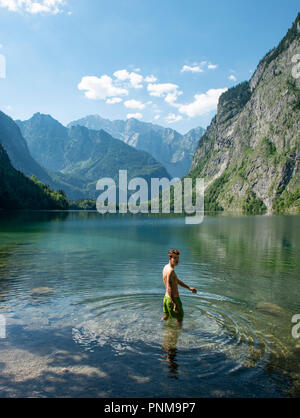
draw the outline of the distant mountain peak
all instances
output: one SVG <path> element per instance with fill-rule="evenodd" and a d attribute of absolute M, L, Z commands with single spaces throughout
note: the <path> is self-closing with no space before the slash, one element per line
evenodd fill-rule
<path fill-rule="evenodd" d="M 192 129 L 185 136 L 170 127 L 164 127 L 160 125 L 149 122 L 145 122 L 135 118 L 131 118 L 124 120 L 116 120 L 112 121 L 103 118 L 99 115 L 89 115 L 85 117 L 70 123 L 68 127 L 76 125 L 81 125 L 94 130 L 98 130 L 102 129 L 110 134 L 112 137 L 120 139 L 127 144 L 137 149 L 145 151 L 149 153 L 158 161 L 165 166 L 168 172 L 175 177 L 183 177 L 188 171 L 192 161 L 193 155 L 198 143 L 204 132 L 203 128 L 199 127 Z"/>
<path fill-rule="evenodd" d="M 170 177 L 166 169 L 147 152 L 135 149 L 122 141 L 113 137 L 104 129 L 94 130 L 76 123 L 67 128 L 48 115 L 35 114 L 31 119 L 18 123 L 31 151 L 34 158 L 48 170 L 56 184 L 61 184 L 60 188 L 66 191 L 70 199 L 87 198 L 97 198 L 96 183 L 99 178 L 108 177 L 115 178 L 120 169 L 127 169 L 129 177 L 143 177 L 148 181 L 150 177 Z"/>

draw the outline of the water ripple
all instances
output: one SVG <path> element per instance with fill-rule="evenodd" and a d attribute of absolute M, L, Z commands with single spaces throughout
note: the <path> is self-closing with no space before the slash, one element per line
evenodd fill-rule
<path fill-rule="evenodd" d="M 191 352 L 196 353 L 206 366 L 202 369 L 203 376 L 219 373 L 235 373 L 242 367 L 263 366 L 270 360 L 270 356 L 282 357 L 286 355 L 284 345 L 272 335 L 266 335 L 263 329 L 256 328 L 252 318 L 248 316 L 243 305 L 237 301 L 219 295 L 204 293 L 197 296 L 182 296 L 185 318 L 182 329 L 174 320 L 162 321 L 162 299 L 160 293 L 140 293 L 136 292 L 120 295 L 115 294 L 91 298 L 81 301 L 80 306 L 84 306 L 85 311 L 82 322 L 73 330 L 73 340 L 87 350 L 92 351 L 105 345 L 110 345 L 119 356 L 130 350 L 135 350 L 139 343 L 145 344 L 152 349 L 179 350 L 187 355 Z"/>

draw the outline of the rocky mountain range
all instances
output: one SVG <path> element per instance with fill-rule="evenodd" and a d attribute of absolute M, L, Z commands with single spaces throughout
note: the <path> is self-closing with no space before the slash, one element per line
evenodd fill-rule
<path fill-rule="evenodd" d="M 78 125 L 67 128 L 49 115 L 37 113 L 27 121 L 16 121 L 28 145 L 30 152 L 37 162 L 46 169 L 51 179 L 50 184 L 55 184 L 64 190 L 69 198 L 74 200 L 82 198 L 95 198 L 99 194 L 96 190 L 96 184 L 99 179 L 109 177 L 117 180 L 120 170 L 128 170 L 128 180 L 134 177 L 142 177 L 149 182 L 152 177 L 157 178 L 171 178 L 166 169 L 147 152 L 136 149 L 113 137 L 103 130 L 93 130 Z"/>
<path fill-rule="evenodd" d="M 250 80 L 239 84 L 223 93 L 219 100 L 217 113 L 207 130 L 196 128 L 183 135 L 171 129 L 131 119 L 124 121 L 110 121 L 99 116 L 88 116 L 65 127 L 49 115 L 36 114 L 27 121 L 15 121 L 0 111 L 0 145 L 2 176 L 8 171 L 11 183 L 6 183 L 1 177 L 1 188 L 14 191 L 13 179 L 22 178 L 13 171 L 32 176 L 54 188 L 65 191 L 69 199 L 90 198 L 94 199 L 97 195 L 95 185 L 98 178 L 109 177 L 116 179 L 119 169 L 127 169 L 129 179 L 133 177 L 145 177 L 149 182 L 151 177 L 201 177 L 205 179 L 205 200 L 206 210 L 242 211 L 248 213 L 268 213 L 277 212 L 300 213 L 300 34 L 300 13 L 294 23 L 280 43 L 263 57 Z M 64 198 L 62 193 L 58 199 Z"/>
<path fill-rule="evenodd" d="M 126 120 L 118 120 L 112 121 L 105 119 L 98 115 L 90 115 L 81 119 L 71 122 L 68 127 L 79 125 L 94 130 L 104 130 L 114 137 L 137 149 L 145 151 L 149 153 L 164 166 L 171 176 L 181 178 L 188 173 L 198 143 L 205 130 L 200 127 L 190 130 L 187 134 L 183 135 L 173 129 L 150 123 L 143 122 L 133 118 Z"/>

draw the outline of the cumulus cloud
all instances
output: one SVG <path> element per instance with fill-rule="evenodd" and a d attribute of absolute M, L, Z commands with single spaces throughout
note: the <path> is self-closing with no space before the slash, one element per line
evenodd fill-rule
<path fill-rule="evenodd" d="M 175 91 L 168 93 L 165 98 L 165 101 L 171 105 L 174 105 L 178 97 L 184 93 L 181 91 L 175 90 Z"/>
<path fill-rule="evenodd" d="M 177 115 L 173 113 L 171 113 L 165 117 L 165 121 L 169 124 L 178 122 L 178 121 L 182 120 L 182 116 L 181 115 Z"/>
<path fill-rule="evenodd" d="M 65 4 L 65 0 L 0 0 L 0 7 L 6 8 L 10 11 L 15 12 L 19 12 L 24 11 L 33 14 L 43 13 L 54 14 L 60 13 L 64 4 Z"/>
<path fill-rule="evenodd" d="M 123 101 L 124 100 L 118 97 L 113 97 L 115 98 L 107 99 L 106 102 L 108 104 L 114 104 L 119 103 Z"/>
<path fill-rule="evenodd" d="M 145 108 L 145 104 L 142 103 L 142 102 L 135 100 L 128 100 L 124 102 L 125 107 L 133 109 L 143 109 Z"/>
<path fill-rule="evenodd" d="M 128 95 L 128 90 L 122 88 L 116 87 L 113 83 L 112 78 L 107 75 L 104 75 L 99 78 L 95 76 L 87 76 L 83 77 L 81 81 L 78 85 L 78 90 L 85 90 L 85 96 L 90 99 L 105 99 L 109 97 L 113 97 L 123 95 Z"/>
<path fill-rule="evenodd" d="M 203 61 L 200 63 L 195 63 L 192 65 L 184 65 L 181 70 L 181 72 L 182 72 L 203 73 L 205 68 L 210 70 L 215 69 L 219 66 L 216 65 L 211 63 L 206 62 L 208 61 Z"/>
<path fill-rule="evenodd" d="M 177 89 L 179 89 L 178 85 L 171 83 L 167 83 L 155 84 L 152 83 L 148 84 L 147 89 L 150 95 L 156 97 L 160 97 L 164 98 L 165 101 L 171 105 L 175 105 L 174 104 L 179 96 L 184 93 L 181 91 Z"/>
<path fill-rule="evenodd" d="M 181 68 L 181 72 L 192 72 L 197 73 L 204 72 L 203 68 L 198 65 L 192 66 L 184 65 L 182 69 Z"/>
<path fill-rule="evenodd" d="M 213 64 L 209 63 L 207 67 L 209 69 L 215 69 L 219 66 L 214 64 Z"/>
<path fill-rule="evenodd" d="M 176 107 L 178 107 L 178 111 L 182 114 L 186 115 L 190 117 L 200 116 L 205 114 L 216 109 L 218 104 L 219 97 L 228 89 L 224 88 L 222 89 L 209 89 L 206 93 L 198 94 L 194 95 L 194 101 L 188 104 L 177 104 Z"/>
<path fill-rule="evenodd" d="M 149 75 L 151 76 L 146 76 L 145 79 L 146 82 L 149 83 L 154 83 L 158 80 L 157 79 L 154 75 Z"/>
<path fill-rule="evenodd" d="M 132 118 L 139 119 L 140 119 L 144 116 L 140 113 L 129 113 L 131 114 L 127 114 L 126 118 L 128 119 Z"/>
<path fill-rule="evenodd" d="M 147 89 L 149 93 L 151 96 L 160 97 L 164 97 L 166 94 L 175 92 L 178 88 L 178 85 L 170 83 L 152 84 L 151 82 L 147 87 Z"/>
<path fill-rule="evenodd" d="M 132 88 L 139 89 L 143 87 L 143 85 L 141 84 L 143 81 L 143 76 L 135 72 L 132 72 L 130 73 L 126 70 L 125 69 L 121 70 L 115 71 L 113 75 L 120 81 L 126 81 L 128 80 Z"/>

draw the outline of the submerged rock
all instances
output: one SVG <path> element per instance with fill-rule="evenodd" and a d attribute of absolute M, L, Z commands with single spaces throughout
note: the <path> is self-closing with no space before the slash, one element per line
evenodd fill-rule
<path fill-rule="evenodd" d="M 44 295 L 56 293 L 55 292 L 53 289 L 46 287 L 39 287 L 41 288 L 36 288 L 31 291 L 31 294 L 34 295 Z"/>
<path fill-rule="evenodd" d="M 279 306 L 278 305 L 267 302 L 260 302 L 256 305 L 256 309 L 273 315 L 280 316 L 285 316 L 287 313 L 284 309 Z"/>

